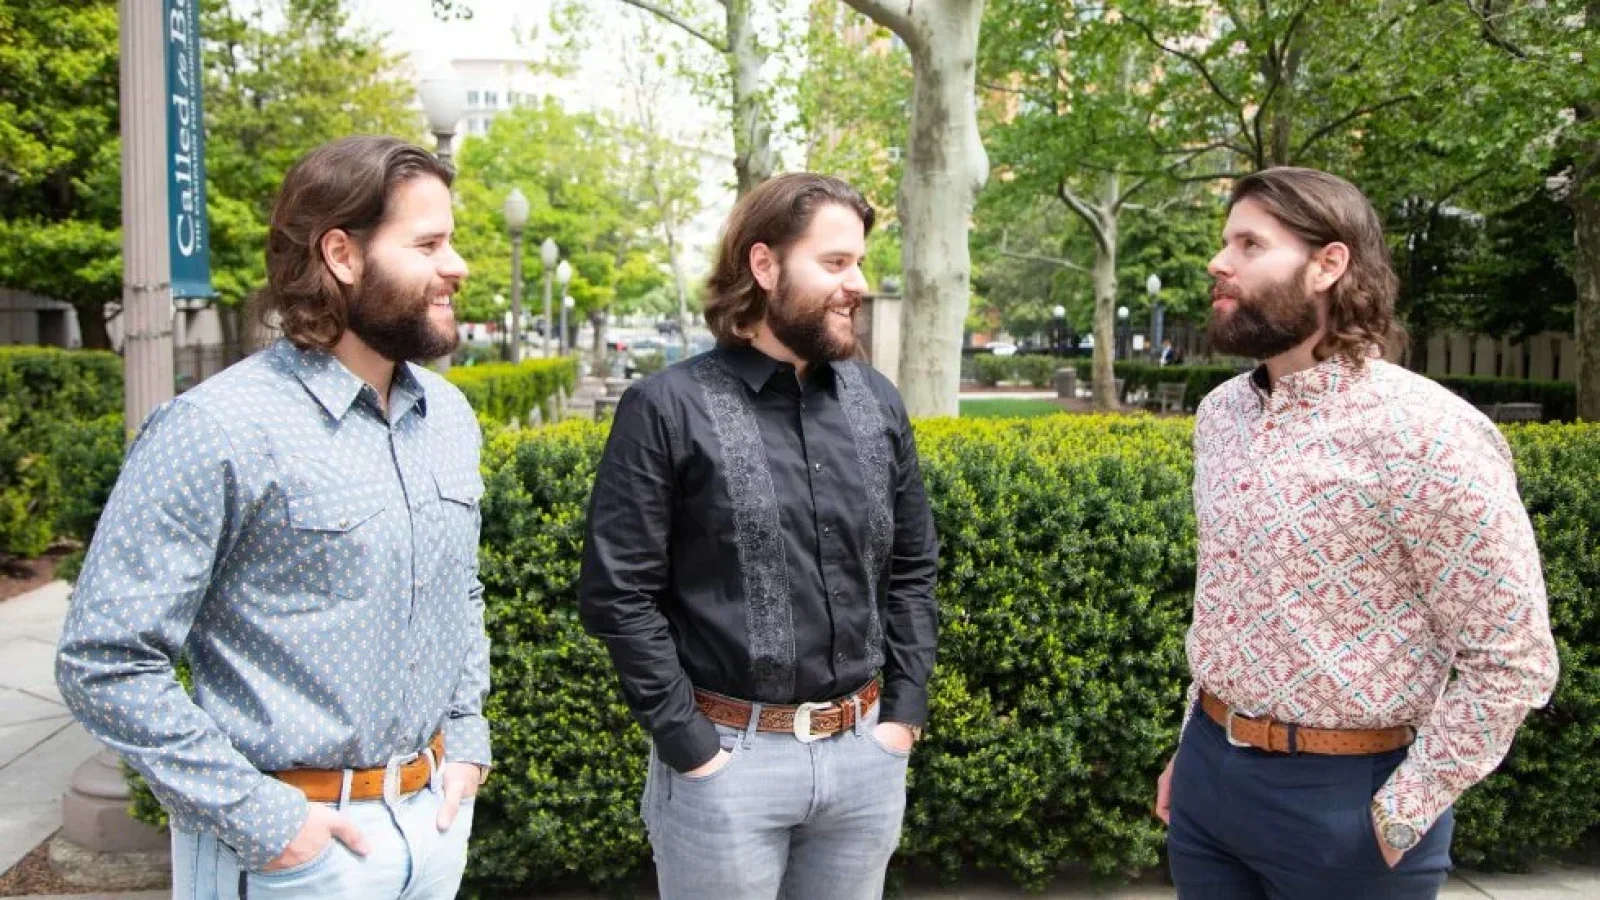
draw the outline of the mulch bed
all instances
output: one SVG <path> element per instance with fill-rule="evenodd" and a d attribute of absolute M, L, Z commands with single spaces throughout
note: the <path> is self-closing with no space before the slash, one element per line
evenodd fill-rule
<path fill-rule="evenodd" d="M 57 568 L 70 552 L 69 548 L 53 548 L 43 556 L 30 560 L 0 561 L 0 601 L 7 600 L 48 584 L 54 580 Z"/>
<path fill-rule="evenodd" d="M 49 838 L 31 851 L 9 870 L 0 875 L 0 897 L 14 897 L 30 895 L 69 895 L 86 893 L 85 889 L 65 881 L 51 868 L 48 857 Z"/>

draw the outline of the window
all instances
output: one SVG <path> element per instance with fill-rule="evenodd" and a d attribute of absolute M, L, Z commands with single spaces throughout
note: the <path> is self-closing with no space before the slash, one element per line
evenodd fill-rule
<path fill-rule="evenodd" d="M 479 105 L 479 98 L 480 96 L 478 91 L 467 91 L 467 103 L 469 107 L 475 107 Z"/>
<path fill-rule="evenodd" d="M 491 109 L 498 108 L 498 93 L 494 91 L 485 91 L 483 95 L 484 98 L 483 103 L 484 106 Z"/>

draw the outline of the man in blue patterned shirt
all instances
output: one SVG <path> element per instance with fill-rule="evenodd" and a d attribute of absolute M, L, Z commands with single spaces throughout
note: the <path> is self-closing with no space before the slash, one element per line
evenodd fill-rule
<path fill-rule="evenodd" d="M 452 246 L 451 173 L 430 154 L 396 139 L 357 136 L 308 153 L 286 176 L 270 224 L 262 309 L 287 336 L 152 413 L 132 447 L 85 563 L 61 640 L 56 676 L 64 697 L 82 723 L 143 775 L 171 817 L 175 897 L 443 898 L 455 895 L 464 869 L 472 800 L 491 759 L 482 707 L 489 685 L 481 585 L 475 576 L 479 522 L 479 429 L 461 393 L 435 374 L 410 362 L 447 354 L 457 343 L 451 300 L 467 269 Z M 180 656 L 190 665 L 192 694 L 174 676 Z"/>

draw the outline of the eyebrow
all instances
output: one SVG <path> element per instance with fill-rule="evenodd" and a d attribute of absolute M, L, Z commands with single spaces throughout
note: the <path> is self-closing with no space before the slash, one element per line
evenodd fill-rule
<path fill-rule="evenodd" d="M 413 243 L 431 243 L 438 240 L 448 238 L 451 232 L 445 231 L 432 231 L 417 236 L 413 239 Z"/>
<path fill-rule="evenodd" d="M 1243 229 L 1232 233 L 1224 233 L 1223 238 L 1228 241 L 1240 239 L 1253 239 L 1259 242 L 1264 240 L 1261 234 L 1251 229 Z"/>

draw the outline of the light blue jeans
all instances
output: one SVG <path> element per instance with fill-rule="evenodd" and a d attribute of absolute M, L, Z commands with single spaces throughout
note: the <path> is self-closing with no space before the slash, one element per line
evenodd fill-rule
<path fill-rule="evenodd" d="M 272 898 L 346 898 L 350 900 L 447 900 L 456 896 L 464 870 L 474 802 L 465 799 L 454 822 L 446 833 L 437 830 L 436 818 L 442 799 L 442 786 L 434 784 L 400 800 L 391 807 L 384 799 L 346 803 L 343 811 L 369 841 L 370 853 L 359 858 L 336 839 L 314 859 L 289 869 L 263 874 L 243 871 L 234 852 L 211 835 L 172 831 L 173 897 L 178 900 L 268 900 Z"/>
<path fill-rule="evenodd" d="M 696 779 L 672 770 L 652 751 L 641 809 L 653 849 L 661 900 L 875 900 L 882 895 L 886 867 L 900 841 L 909 754 L 886 748 L 870 734 L 878 719 L 876 705 L 853 731 L 805 744 L 792 735 L 717 727 L 731 758 L 720 770 Z"/>

